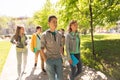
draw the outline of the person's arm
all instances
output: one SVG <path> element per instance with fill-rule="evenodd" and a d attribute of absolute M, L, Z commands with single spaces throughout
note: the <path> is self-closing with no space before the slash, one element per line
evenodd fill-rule
<path fill-rule="evenodd" d="M 64 51 L 65 41 L 65 37 L 66 36 L 62 37 L 62 46 L 63 56 L 65 56 Z"/>
<path fill-rule="evenodd" d="M 70 56 L 70 53 L 69 50 L 70 52 L 69 48 L 70 44 L 69 46 L 70 40 L 70 38 L 68 34 L 67 34 L 65 38 L 66 50 L 67 55 L 69 63 L 72 64 L 72 60 Z"/>
<path fill-rule="evenodd" d="M 47 59 L 47 58 L 44 52 L 44 48 L 43 47 L 40 51 L 41 55 L 46 63 Z"/>
<path fill-rule="evenodd" d="M 60 46 L 60 53 L 63 57 L 64 56 L 63 53 L 64 53 L 63 50 L 64 46 L 63 42 L 63 38 L 61 34 L 60 38 L 61 36 L 60 40 L 61 38 L 60 42 L 61 40 L 60 44 L 61 48 Z"/>
<path fill-rule="evenodd" d="M 43 58 L 46 63 L 47 58 L 44 52 L 45 47 L 46 43 L 45 37 L 44 33 L 41 37 L 41 41 L 40 39 L 41 43 L 41 48 L 40 52 L 42 57 L 43 57 Z"/>
<path fill-rule="evenodd" d="M 26 35 L 25 36 L 25 46 L 29 45 L 28 44 L 28 39 Z"/>
<path fill-rule="evenodd" d="M 11 38 L 10 42 L 13 44 L 17 44 L 16 40 L 15 39 L 15 35 Z"/>
<path fill-rule="evenodd" d="M 34 35 L 32 35 L 31 39 L 31 43 L 30 47 L 32 52 L 34 52 L 34 47 L 33 49 L 34 41 Z"/>

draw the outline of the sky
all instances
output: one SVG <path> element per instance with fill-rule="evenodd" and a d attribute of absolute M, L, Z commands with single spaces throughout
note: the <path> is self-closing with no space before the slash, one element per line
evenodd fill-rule
<path fill-rule="evenodd" d="M 0 16 L 4 16 L 17 17 L 24 17 L 22 16 L 32 17 L 34 13 L 38 10 L 42 9 L 42 8 L 44 5 L 46 1 L 47 0 L 0 0 Z M 50 0 L 53 5 L 55 3 L 59 0 Z"/>

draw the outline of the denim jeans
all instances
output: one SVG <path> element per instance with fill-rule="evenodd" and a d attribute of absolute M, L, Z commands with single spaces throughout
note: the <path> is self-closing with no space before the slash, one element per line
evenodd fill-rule
<path fill-rule="evenodd" d="M 70 80 L 74 80 L 76 76 L 78 76 L 82 71 L 82 62 L 80 56 L 80 54 L 74 54 L 74 55 L 79 61 L 79 63 L 75 66 L 71 65 L 70 64 L 71 68 Z"/>
<path fill-rule="evenodd" d="M 63 72 L 62 63 L 62 59 L 60 58 L 58 59 L 47 59 L 46 64 L 46 69 L 49 79 L 50 80 L 63 80 Z"/>

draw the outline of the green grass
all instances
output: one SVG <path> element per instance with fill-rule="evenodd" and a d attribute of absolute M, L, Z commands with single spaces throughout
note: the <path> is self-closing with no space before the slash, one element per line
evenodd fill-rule
<path fill-rule="evenodd" d="M 82 60 L 84 64 L 89 66 L 90 67 L 97 69 L 95 70 L 99 70 L 101 71 L 107 75 L 111 77 L 115 78 L 115 80 L 120 80 L 119 71 L 120 73 L 120 34 L 110 34 L 106 35 L 95 35 L 94 38 L 95 42 L 94 40 L 95 46 L 95 52 L 97 56 L 97 58 L 95 61 L 92 54 L 91 43 L 91 39 L 90 35 L 82 35 L 81 38 L 81 52 Z"/>
<path fill-rule="evenodd" d="M 2 71 L 4 65 L 9 52 L 11 45 L 9 41 L 0 41 L 0 75 Z"/>

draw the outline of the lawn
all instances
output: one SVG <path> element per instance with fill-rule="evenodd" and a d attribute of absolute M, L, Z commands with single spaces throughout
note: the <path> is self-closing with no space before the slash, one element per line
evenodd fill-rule
<path fill-rule="evenodd" d="M 85 65 L 89 65 L 87 66 L 97 69 L 95 70 L 99 70 L 101 71 L 107 75 L 114 78 L 116 80 L 120 80 L 120 75 L 119 77 L 120 73 L 120 34 L 109 34 L 105 35 L 105 34 L 103 35 L 95 35 L 94 38 L 95 42 L 94 40 L 95 46 L 95 52 L 97 56 L 97 58 L 98 59 L 94 60 L 91 50 L 92 52 L 91 45 L 91 40 L 90 35 L 81 35 L 81 52 L 82 60 L 84 64 Z"/>
<path fill-rule="evenodd" d="M 4 65 L 9 52 L 11 45 L 9 41 L 0 41 L 0 75 L 2 71 Z"/>

